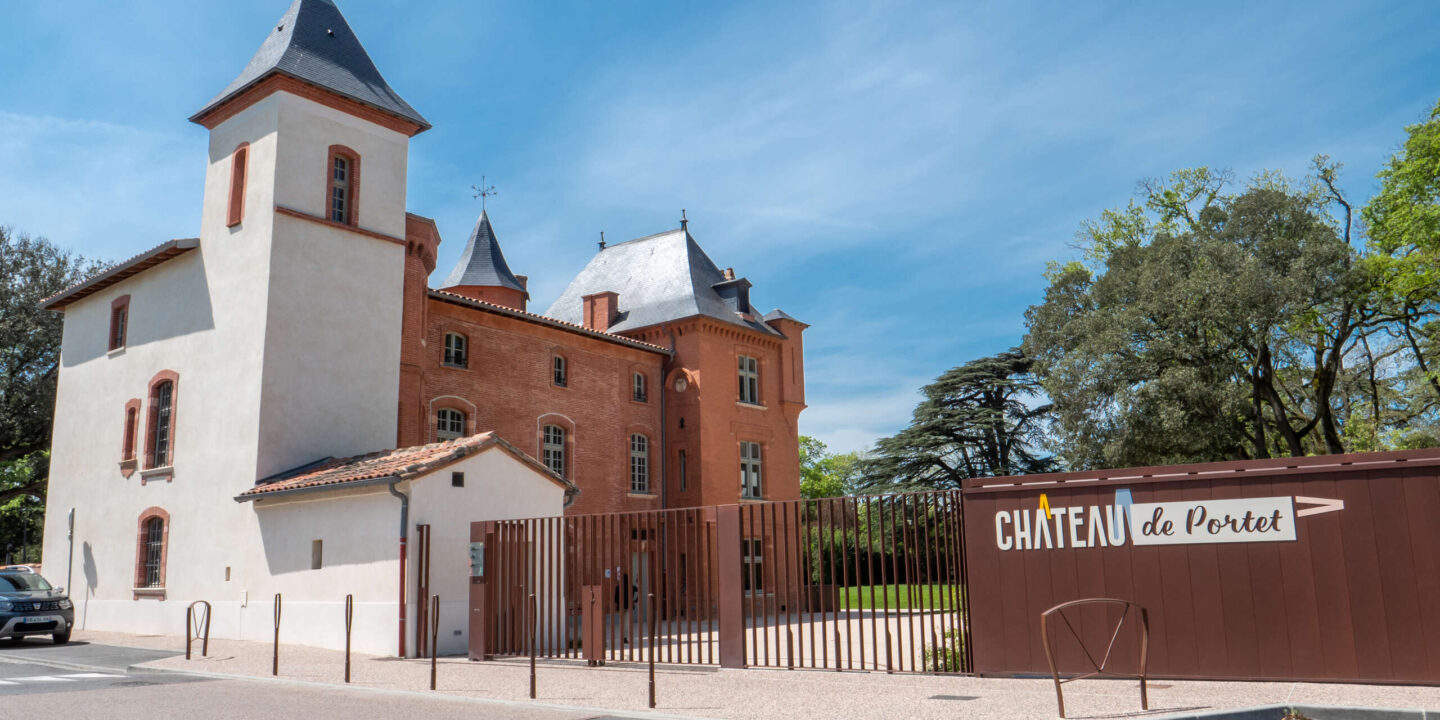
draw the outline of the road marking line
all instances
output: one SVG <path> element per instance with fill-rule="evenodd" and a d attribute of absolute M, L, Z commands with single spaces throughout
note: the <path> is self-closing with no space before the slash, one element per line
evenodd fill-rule
<path fill-rule="evenodd" d="M 64 678 L 110 678 L 119 677 L 119 675 L 102 673 L 72 673 L 59 676 L 57 677 Z"/>
<path fill-rule="evenodd" d="M 43 675 L 41 676 L 32 676 L 16 677 L 15 680 L 22 682 L 70 682 L 69 679 L 60 677 Z"/>
<path fill-rule="evenodd" d="M 19 683 L 13 681 L 5 680 L 0 680 L 0 685 L 18 685 Z"/>

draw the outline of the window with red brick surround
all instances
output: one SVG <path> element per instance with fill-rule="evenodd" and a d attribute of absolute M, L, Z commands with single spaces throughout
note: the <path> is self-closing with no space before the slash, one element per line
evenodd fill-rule
<path fill-rule="evenodd" d="M 178 373 L 170 370 L 163 370 L 156 374 L 149 384 L 148 403 L 149 407 L 147 419 L 145 461 L 145 468 L 165 467 L 173 465 L 175 448 L 176 425 L 178 398 Z"/>
<path fill-rule="evenodd" d="M 127 340 L 129 323 L 128 310 L 130 302 L 130 295 L 126 294 L 112 300 L 108 340 L 108 350 L 113 351 L 125 347 Z"/>
<path fill-rule="evenodd" d="M 326 208 L 325 217 L 329 220 L 353 226 L 358 225 L 358 208 L 360 193 L 361 163 L 359 154 L 344 145 L 330 145 L 326 170 Z"/>
<path fill-rule="evenodd" d="M 232 152 L 229 201 L 227 215 L 227 227 L 233 227 L 241 223 L 243 216 L 248 166 L 248 143 L 243 142 Z"/>
<path fill-rule="evenodd" d="M 128 401 L 124 407 L 124 423 L 122 433 L 122 449 L 120 461 L 123 474 L 127 477 L 133 472 L 136 462 L 136 443 L 141 405 L 141 399 L 135 398 Z"/>
<path fill-rule="evenodd" d="M 454 424 L 457 414 L 460 426 L 458 430 L 459 436 L 467 436 L 475 434 L 475 404 L 457 396 L 450 395 L 433 398 L 429 404 L 429 430 L 427 434 L 430 442 L 456 438 Z"/>
<path fill-rule="evenodd" d="M 168 557 L 168 534 L 170 527 L 170 515 L 161 507 L 150 507 L 141 513 L 137 525 L 137 538 L 134 588 L 136 597 L 157 595 L 163 598 L 166 582 L 166 572 Z"/>
<path fill-rule="evenodd" d="M 574 435 L 575 425 L 569 418 L 555 413 L 541 415 L 537 422 L 537 444 L 539 452 L 535 454 L 546 466 L 562 478 L 572 479 L 571 464 L 575 440 Z"/>

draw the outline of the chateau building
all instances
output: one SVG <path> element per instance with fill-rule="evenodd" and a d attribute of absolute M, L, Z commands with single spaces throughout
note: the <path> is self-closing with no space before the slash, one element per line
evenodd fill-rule
<path fill-rule="evenodd" d="M 357 651 L 405 654 L 416 632 L 416 526 L 425 526 L 427 589 L 442 596 L 442 652 L 464 648 L 469 522 L 519 517 L 637 510 L 798 498 L 798 416 L 804 407 L 803 324 L 778 309 L 763 315 L 750 304 L 750 282 L 711 261 L 685 227 L 604 247 L 542 313 L 531 309 L 526 277 L 511 271 L 488 213 L 482 211 L 454 268 L 432 289 L 440 237 L 435 221 L 405 211 L 409 141 L 431 125 L 384 81 L 332 0 L 295 0 L 238 77 L 190 119 L 211 131 L 200 235 L 163 243 L 45 301 L 45 307 L 65 315 L 45 538 L 47 568 L 69 555 L 80 627 L 155 633 L 180 633 L 186 605 L 198 599 L 213 604 L 212 632 L 219 637 L 268 639 L 276 593 L 284 595 L 287 642 L 340 647 L 345 594 L 355 595 Z"/>

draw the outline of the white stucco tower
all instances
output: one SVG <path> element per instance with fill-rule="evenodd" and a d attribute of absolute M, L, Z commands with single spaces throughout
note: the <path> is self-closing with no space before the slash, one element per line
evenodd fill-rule
<path fill-rule="evenodd" d="M 263 339 L 235 352 L 264 351 L 260 360 L 256 473 L 260 478 L 327 455 L 342 456 L 394 446 L 406 225 L 405 201 L 409 138 L 430 126 L 386 84 L 332 0 L 295 0 L 238 78 L 191 119 L 211 129 L 202 232 L 208 250 L 245 257 L 236 277 L 264 288 Z"/>

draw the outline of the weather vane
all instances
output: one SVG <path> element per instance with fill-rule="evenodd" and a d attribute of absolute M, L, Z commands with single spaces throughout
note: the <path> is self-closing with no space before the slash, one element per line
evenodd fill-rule
<path fill-rule="evenodd" d="M 482 199 L 482 213 L 485 209 L 487 197 L 498 195 L 496 188 L 492 185 L 486 185 L 486 176 L 482 175 L 482 183 L 478 186 L 472 185 L 472 189 L 476 198 Z"/>

